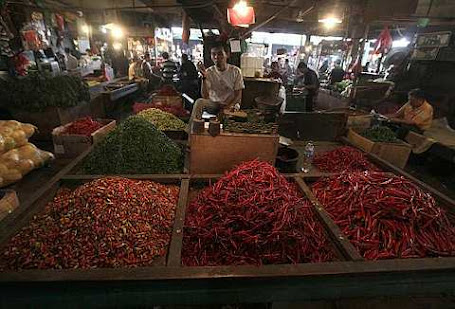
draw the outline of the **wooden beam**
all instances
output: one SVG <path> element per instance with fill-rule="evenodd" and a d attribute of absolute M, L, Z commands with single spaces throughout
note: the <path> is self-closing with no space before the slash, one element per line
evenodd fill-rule
<path fill-rule="evenodd" d="M 363 258 L 346 237 L 339 228 L 333 221 L 325 210 L 321 205 L 314 195 L 311 190 L 301 178 L 295 177 L 294 179 L 310 201 L 314 208 L 315 213 L 318 217 L 328 233 L 328 235 L 334 244 L 343 255 L 343 257 L 350 261 L 362 261 Z"/>
<path fill-rule="evenodd" d="M 169 249 L 167 266 L 180 267 L 181 265 L 181 256 L 183 237 L 183 233 L 185 218 L 185 213 L 188 202 L 189 184 L 190 183 L 189 179 L 182 179 L 179 195 L 179 198 L 176 212 L 174 221 L 174 225 Z"/>

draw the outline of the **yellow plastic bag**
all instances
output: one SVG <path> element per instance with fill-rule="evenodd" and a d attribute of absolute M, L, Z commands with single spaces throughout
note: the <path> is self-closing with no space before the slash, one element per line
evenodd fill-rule
<path fill-rule="evenodd" d="M 26 124 L 13 120 L 0 120 L 0 153 L 3 153 L 15 148 L 22 146 L 27 144 L 28 140 L 35 132 L 37 128 L 31 124 Z"/>
<path fill-rule="evenodd" d="M 41 150 L 31 143 L 27 143 L 26 145 L 9 151 L 0 156 L 0 178 L 4 180 L 0 183 L 0 187 L 19 181 L 20 179 L 31 171 L 42 166 L 49 161 L 54 159 L 54 155 L 52 153 Z"/>

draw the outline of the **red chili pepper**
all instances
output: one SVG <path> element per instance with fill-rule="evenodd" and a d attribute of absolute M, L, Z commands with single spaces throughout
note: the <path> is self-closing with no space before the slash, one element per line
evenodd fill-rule
<path fill-rule="evenodd" d="M 360 151 L 354 148 L 348 146 L 344 146 L 335 149 L 335 150 L 316 155 L 314 159 L 313 164 L 320 170 L 324 172 L 329 172 L 334 173 L 338 172 L 351 171 L 351 172 L 368 170 L 375 171 L 379 171 L 379 169 L 371 163 L 368 160 L 364 154 Z"/>
<path fill-rule="evenodd" d="M 73 122 L 65 128 L 64 134 L 73 134 L 89 136 L 94 132 L 104 126 L 99 122 L 94 120 L 90 117 L 86 117 L 77 120 Z"/>
<path fill-rule="evenodd" d="M 158 257 L 166 255 L 171 236 L 179 189 L 177 186 L 167 186 L 149 181 L 132 180 L 123 178 L 101 178 L 85 184 L 72 191 L 64 189 L 59 192 L 51 203 L 25 227 L 7 243 L 0 255 L 0 269 L 18 270 L 32 268 L 52 268 L 56 269 L 69 268 L 123 267 L 150 266 Z"/>
<path fill-rule="evenodd" d="M 242 164 L 232 171 L 228 173 L 212 186 L 205 188 L 190 204 L 187 210 L 183 238 L 182 263 L 188 266 L 205 265 L 276 264 L 332 261 L 335 257 L 322 228 L 313 214 L 311 204 L 301 196 L 296 185 L 288 182 L 274 167 L 267 163 L 256 160 Z"/>
<path fill-rule="evenodd" d="M 312 186 L 313 192 L 326 209 L 332 218 L 366 259 L 376 259 L 445 256 L 455 256 L 455 228 L 450 222 L 444 210 L 436 206 L 436 202 L 430 194 L 424 192 L 410 181 L 405 178 L 379 172 L 357 172 L 319 180 Z M 364 245 L 374 243 L 374 247 Z"/>

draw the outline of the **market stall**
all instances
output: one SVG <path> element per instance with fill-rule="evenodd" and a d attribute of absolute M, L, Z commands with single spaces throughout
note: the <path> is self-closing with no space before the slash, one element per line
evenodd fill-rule
<path fill-rule="evenodd" d="M 341 223 L 336 224 L 324 199 L 320 196 L 317 183 L 321 181 L 317 175 L 307 177 L 304 173 L 279 178 L 281 183 L 296 183 L 297 194 L 310 201 L 307 207 L 314 215 L 315 223 L 329 243 L 324 249 L 333 250 L 332 261 L 274 265 L 251 265 L 189 266 L 184 264 L 188 227 L 185 218 L 192 215 L 196 195 L 200 195 L 200 188 L 206 186 L 209 179 L 202 175 L 196 176 L 171 175 L 161 176 L 153 175 L 129 176 L 132 180 L 151 181 L 168 186 L 175 184 L 179 186 L 178 203 L 175 199 L 175 218 L 165 260 L 147 267 L 82 269 L 7 271 L 0 276 L 1 288 L 7 292 L 2 295 L 4 303 L 15 304 L 45 303 L 51 299 L 46 296 L 52 293 L 52 300 L 82 303 L 102 299 L 101 303 L 107 305 L 117 303 L 139 304 L 150 301 L 162 304 L 173 303 L 178 294 L 179 303 L 223 303 L 231 301 L 234 294 L 237 301 L 245 302 L 270 301 L 294 301 L 323 298 L 330 299 L 345 297 L 395 295 L 416 295 L 424 292 L 428 295 L 451 291 L 453 284 L 453 257 L 430 258 L 401 258 L 370 260 L 363 249 L 359 255 L 358 247 L 347 235 Z M 89 181 L 104 181 L 97 176 L 86 176 L 66 175 L 68 168 L 39 190 L 32 200 L 5 222 L 0 229 L 2 245 L 7 244 L 9 239 L 36 214 L 42 213 L 58 188 L 66 187 L 70 184 L 80 184 Z M 366 155 L 365 158 L 382 170 L 405 176 L 416 190 L 423 190 L 432 194 L 440 207 L 452 214 L 454 202 L 421 182 L 373 155 Z M 211 176 L 212 181 L 226 179 L 236 180 L 238 171 L 224 177 Z M 384 174 L 385 179 L 403 179 L 391 174 Z M 64 287 L 68 279 L 72 282 L 71 292 Z M 338 176 L 334 174 L 331 179 L 335 182 Z M 255 173 L 261 173 L 261 169 L 254 168 Z M 332 145 L 336 150 L 341 145 Z M 77 160 L 82 160 L 86 153 Z"/>

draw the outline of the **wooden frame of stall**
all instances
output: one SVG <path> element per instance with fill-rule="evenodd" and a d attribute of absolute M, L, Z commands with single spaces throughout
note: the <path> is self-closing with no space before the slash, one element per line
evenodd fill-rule
<path fill-rule="evenodd" d="M 180 183 L 180 192 L 166 266 L 156 266 L 140 268 L 73 270 L 32 270 L 0 273 L 1 302 L 5 305 L 55 304 L 61 302 L 81 306 L 95 303 L 100 306 L 159 304 L 240 303 L 334 299 L 353 297 L 395 296 L 404 295 L 439 295 L 452 292 L 455 285 L 455 257 L 414 259 L 400 259 L 373 261 L 365 261 L 330 218 L 311 192 L 306 183 L 328 174 L 296 174 L 285 175 L 298 184 L 301 191 L 312 203 L 315 213 L 339 256 L 340 262 L 254 266 L 181 267 L 181 253 L 185 213 L 191 182 L 218 178 L 222 175 L 124 175 L 130 178 Z M 52 199 L 60 184 L 66 181 L 87 181 L 101 176 L 68 174 L 91 150 L 87 150 L 40 189 L 19 209 L 7 218 L 0 227 L 0 242 L 1 246 L 24 225 Z M 442 207 L 449 209 L 452 216 L 455 211 L 455 201 L 374 155 L 368 154 L 369 159 L 383 169 L 408 178 L 425 190 L 432 193 Z M 342 143 L 349 144 L 344 138 Z"/>

